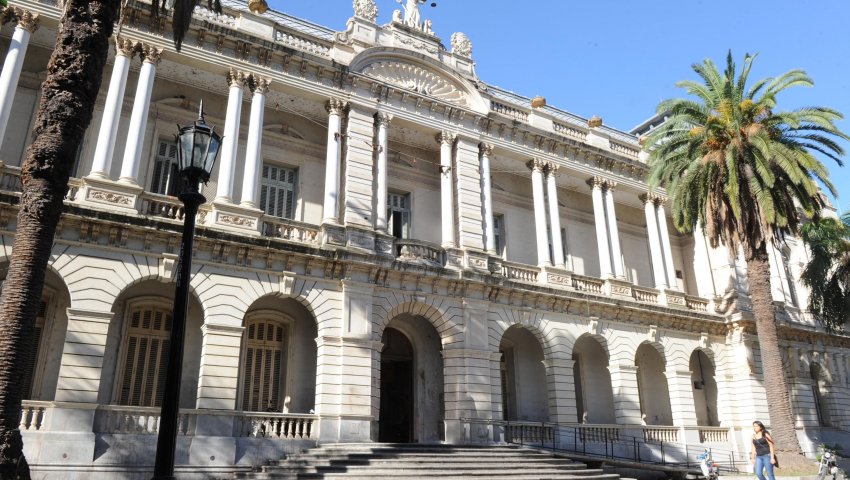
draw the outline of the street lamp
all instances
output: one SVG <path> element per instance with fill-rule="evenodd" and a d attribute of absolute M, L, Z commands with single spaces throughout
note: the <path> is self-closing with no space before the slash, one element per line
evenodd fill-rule
<path fill-rule="evenodd" d="M 175 135 L 178 145 L 178 164 L 183 183 L 183 190 L 178 197 L 185 204 L 184 224 L 177 272 L 172 325 L 169 345 L 168 360 L 161 412 L 154 472 L 154 480 L 173 479 L 179 408 L 185 332 L 195 223 L 198 207 L 207 200 L 199 191 L 199 184 L 209 180 L 222 138 L 204 121 L 203 102 L 201 102 L 198 119 L 191 125 L 179 128 L 179 135 Z"/>

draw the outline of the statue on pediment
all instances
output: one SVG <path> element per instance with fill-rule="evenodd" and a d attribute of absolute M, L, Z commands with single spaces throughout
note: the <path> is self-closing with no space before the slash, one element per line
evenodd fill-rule
<path fill-rule="evenodd" d="M 404 19 L 403 23 L 407 26 L 421 31 L 424 27 L 419 10 L 419 5 L 424 4 L 427 0 L 396 0 L 397 3 L 403 4 L 404 12 Z"/>

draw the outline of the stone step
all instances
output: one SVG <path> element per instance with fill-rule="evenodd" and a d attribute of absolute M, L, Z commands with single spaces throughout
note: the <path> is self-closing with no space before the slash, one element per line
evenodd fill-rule
<path fill-rule="evenodd" d="M 398 471 L 377 474 L 358 472 L 328 472 L 306 473 L 275 473 L 259 472 L 251 474 L 242 474 L 235 477 L 258 480 L 311 479 L 327 479 L 336 478 L 348 480 L 395 479 L 403 478 L 408 480 L 421 479 L 460 479 L 477 478 L 491 480 L 503 479 L 518 480 L 541 480 L 545 479 L 558 480 L 619 480 L 619 476 L 615 474 L 604 474 L 577 476 L 569 476 L 557 471 L 525 470 L 510 471 L 500 470 L 484 470 L 473 472 L 459 472 L 452 470 L 440 470 L 442 471 L 424 472 L 413 471 L 405 472 Z"/>
<path fill-rule="evenodd" d="M 574 476 L 579 475 L 596 475 L 603 472 L 598 469 L 576 468 L 566 468 L 556 465 L 468 465 L 464 466 L 440 464 L 435 465 L 396 463 L 388 463 L 384 465 L 339 465 L 323 466 L 315 465 L 294 467 L 290 466 L 268 466 L 260 467 L 260 472 L 271 473 L 295 473 L 302 472 L 307 473 L 330 472 L 361 472 L 365 471 L 377 473 L 407 471 L 414 471 L 425 472 L 449 470 L 455 472 L 475 472 L 483 470 L 494 471 L 504 471 L 508 470 L 515 471 L 554 471 Z"/>
<path fill-rule="evenodd" d="M 508 468 L 514 467 L 518 464 L 523 465 L 555 465 L 567 469 L 580 469 L 587 468 L 584 464 L 567 460 L 550 457 L 525 459 L 526 458 L 501 458 L 484 461 L 478 458 L 441 459 L 413 457 L 404 457 L 392 459 L 384 457 L 363 458 L 317 459 L 294 459 L 271 462 L 266 466 L 287 466 L 291 467 L 312 466 L 361 465 L 386 465 L 390 464 L 397 465 L 401 463 L 419 465 L 426 465 L 434 463 L 438 459 L 440 464 L 463 465 L 485 464 L 489 466 L 499 465 Z"/>

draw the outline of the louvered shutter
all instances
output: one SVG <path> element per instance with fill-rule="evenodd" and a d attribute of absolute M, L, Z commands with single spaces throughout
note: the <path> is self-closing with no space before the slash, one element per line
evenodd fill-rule
<path fill-rule="evenodd" d="M 155 160 L 152 174 L 150 192 L 161 194 L 176 195 L 179 191 L 179 174 L 177 162 L 177 147 L 176 143 L 167 141 L 160 141 Z"/>
<path fill-rule="evenodd" d="M 260 196 L 260 205 L 262 210 L 268 215 L 283 218 L 293 218 L 295 206 L 295 188 L 297 177 L 296 170 L 268 165 L 263 165 L 261 177 Z"/>
<path fill-rule="evenodd" d="M 248 411 L 281 411 L 281 400 L 282 375 L 284 370 L 284 353 L 285 327 L 279 323 L 271 320 L 258 320 L 250 322 L 247 329 L 246 352 L 243 366 L 242 409 Z"/>
<path fill-rule="evenodd" d="M 171 314 L 163 309 L 154 307 L 143 307 L 130 312 L 130 322 L 125 343 L 125 360 L 118 402 L 123 405 L 154 407 L 161 405 L 168 359 L 168 350 L 171 325 Z"/>

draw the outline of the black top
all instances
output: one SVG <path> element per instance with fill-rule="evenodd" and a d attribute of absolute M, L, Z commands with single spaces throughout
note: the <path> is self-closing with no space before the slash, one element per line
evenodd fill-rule
<path fill-rule="evenodd" d="M 753 438 L 753 443 L 755 450 L 757 456 L 766 455 L 770 454 L 770 448 L 768 440 L 763 435 L 762 438 Z"/>

